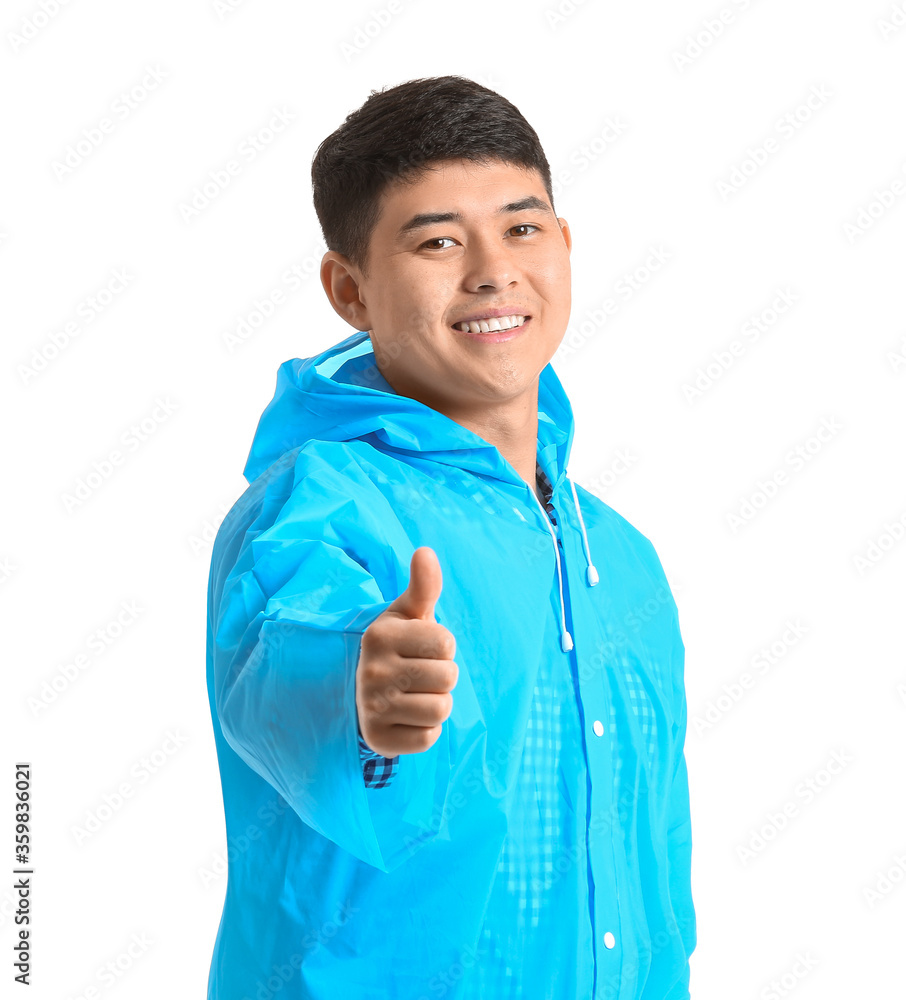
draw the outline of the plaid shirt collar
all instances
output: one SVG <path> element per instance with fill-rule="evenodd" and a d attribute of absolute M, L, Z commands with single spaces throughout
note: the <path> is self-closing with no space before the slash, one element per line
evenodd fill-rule
<path fill-rule="evenodd" d="M 544 498 L 545 504 L 549 504 L 552 494 L 552 486 L 549 479 L 543 470 L 539 462 L 536 461 L 536 478 Z"/>
<path fill-rule="evenodd" d="M 536 461 L 536 479 L 541 491 L 543 499 L 543 503 L 547 513 L 553 517 L 554 513 L 554 508 L 551 501 L 552 495 L 552 485 L 549 479 L 543 470 L 539 462 Z"/>

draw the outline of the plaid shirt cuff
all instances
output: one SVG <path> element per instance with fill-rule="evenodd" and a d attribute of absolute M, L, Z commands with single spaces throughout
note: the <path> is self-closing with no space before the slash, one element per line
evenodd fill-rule
<path fill-rule="evenodd" d="M 359 726 L 358 733 L 359 756 L 363 766 L 363 773 L 366 787 L 381 788 L 389 784 L 397 769 L 399 757 L 387 758 L 373 751 L 365 742 Z"/>

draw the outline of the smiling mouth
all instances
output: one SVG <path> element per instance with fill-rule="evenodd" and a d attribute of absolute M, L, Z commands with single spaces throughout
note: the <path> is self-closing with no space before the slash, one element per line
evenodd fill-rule
<path fill-rule="evenodd" d="M 494 317 L 472 321 L 466 321 L 453 324 L 454 328 L 461 332 L 476 334 L 485 333 L 504 332 L 522 326 L 530 316 L 516 315 Z"/>

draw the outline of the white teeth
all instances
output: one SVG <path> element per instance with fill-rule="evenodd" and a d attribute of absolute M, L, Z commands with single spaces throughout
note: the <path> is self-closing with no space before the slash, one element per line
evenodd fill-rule
<path fill-rule="evenodd" d="M 463 332 L 476 334 L 481 333 L 497 332 L 507 330 L 513 327 L 521 326 L 525 321 L 525 317 L 520 315 L 514 315 L 503 317 L 496 317 L 484 320 L 456 323 L 457 328 Z"/>

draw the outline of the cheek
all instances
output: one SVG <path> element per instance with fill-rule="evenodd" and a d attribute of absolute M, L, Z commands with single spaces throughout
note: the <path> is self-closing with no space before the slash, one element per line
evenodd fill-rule
<path fill-rule="evenodd" d="M 571 288 L 571 275 L 569 267 L 559 262 L 552 262 L 542 275 L 539 275 L 538 287 L 549 308 L 557 310 L 566 310 L 570 308 Z"/>
<path fill-rule="evenodd" d="M 547 288 L 555 293 L 563 294 L 564 286 L 568 290 L 570 278 L 570 257 L 564 248 L 558 247 L 538 261 L 538 265 L 534 270 L 538 280 L 544 283 Z"/>
<path fill-rule="evenodd" d="M 424 366 L 431 356 L 431 351 L 436 350 L 438 338 L 438 327 L 443 325 L 444 310 L 431 301 L 427 301 L 416 295 L 393 298 L 386 314 L 389 321 L 386 327 L 394 343 L 394 349 L 400 362 L 408 366 Z"/>
<path fill-rule="evenodd" d="M 438 288 L 422 282 L 410 287 L 406 294 L 404 321 L 408 328 L 419 331 L 424 334 L 435 333 L 439 327 L 444 327 L 449 309 L 450 296 L 446 295 Z"/>

